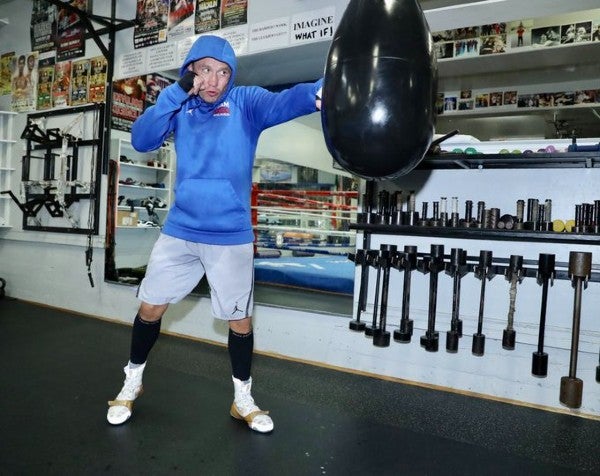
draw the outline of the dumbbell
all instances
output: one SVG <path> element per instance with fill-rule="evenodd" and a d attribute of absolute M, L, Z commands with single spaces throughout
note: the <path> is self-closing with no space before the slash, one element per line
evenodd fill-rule
<path fill-rule="evenodd" d="M 366 311 L 366 304 L 369 268 L 367 262 L 367 249 L 358 249 L 355 254 L 351 253 L 348 256 L 350 260 L 354 262 L 356 266 L 361 266 L 361 275 L 359 293 L 358 298 L 356 319 L 349 322 L 349 327 L 351 330 L 360 332 L 364 331 L 366 326 L 365 322 L 361 321 L 361 316 L 364 311 Z"/>
<path fill-rule="evenodd" d="M 542 287 L 542 292 L 540 318 L 538 342 L 538 347 L 537 351 L 533 352 L 532 359 L 532 375 L 544 378 L 547 374 L 548 360 L 548 354 L 543 351 L 544 347 L 544 340 L 546 316 L 548 289 L 553 283 L 555 272 L 555 255 L 540 253 L 538 261 L 537 281 Z"/>
<path fill-rule="evenodd" d="M 402 310 L 402 314 L 399 329 L 394 331 L 394 340 L 403 343 L 410 343 L 413 332 L 413 320 L 409 319 L 410 309 L 411 275 L 413 270 L 417 267 L 417 246 L 405 245 L 403 253 L 397 252 L 396 259 L 393 264 L 397 269 L 404 272 Z"/>
<path fill-rule="evenodd" d="M 569 257 L 569 262 L 568 273 L 575 291 L 574 292 L 572 335 L 570 360 L 569 371 L 569 375 L 561 378 L 560 387 L 560 402 L 565 405 L 571 408 L 580 408 L 582 400 L 583 381 L 576 377 L 580 325 L 581 312 L 582 291 L 587 285 L 588 280 L 591 274 L 591 268 L 592 254 L 588 252 L 570 252 Z"/>
<path fill-rule="evenodd" d="M 449 352 L 457 352 L 458 348 L 459 338 L 462 337 L 462 321 L 459 316 L 460 301 L 461 279 L 468 273 L 468 266 L 466 262 L 466 250 L 459 248 L 451 248 L 450 260 L 446 268 L 446 274 L 450 275 L 453 279 L 453 299 L 452 308 L 451 329 L 447 331 L 446 340 L 446 350 Z"/>
<path fill-rule="evenodd" d="M 483 328 L 483 322 L 485 298 L 486 279 L 491 280 L 494 276 L 492 265 L 492 251 L 481 250 L 478 264 L 474 267 L 474 273 L 475 277 L 481 280 L 480 298 L 478 319 L 477 332 L 473 336 L 472 349 L 472 353 L 477 356 L 483 356 L 485 348 L 485 336 L 482 332 Z"/>
<path fill-rule="evenodd" d="M 373 307 L 372 324 L 365 326 L 365 335 L 371 337 L 373 336 L 375 329 L 377 329 L 378 321 L 379 301 L 381 277 L 380 256 L 382 251 L 378 250 L 369 250 L 367 253 L 367 260 L 368 264 L 376 269 L 376 278 L 374 302 Z"/>
<path fill-rule="evenodd" d="M 444 245 L 431 245 L 431 249 L 430 256 L 423 259 L 420 270 L 425 274 L 430 273 L 429 299 L 428 316 L 428 325 L 426 333 L 421 337 L 420 342 L 425 349 L 430 352 L 437 352 L 439 347 L 439 333 L 435 331 L 435 326 L 437 299 L 438 274 L 444 270 Z"/>
<path fill-rule="evenodd" d="M 509 350 L 514 350 L 516 339 L 516 332 L 514 329 L 514 317 L 517 288 L 517 284 L 521 283 L 524 277 L 523 266 L 523 257 L 519 255 L 511 255 L 507 269 L 505 271 L 505 279 L 510 282 L 509 299 L 509 304 L 507 328 L 503 330 L 502 348 Z"/>
<path fill-rule="evenodd" d="M 361 321 L 361 314 L 366 311 L 366 306 L 368 294 L 369 271 L 368 257 L 367 255 L 370 244 L 371 232 L 367 230 L 363 230 L 363 238 L 362 249 L 358 249 L 355 255 L 349 253 L 349 258 L 357 265 L 361 265 L 361 272 L 360 283 L 357 307 L 357 314 L 355 320 L 350 321 L 349 328 L 354 331 L 363 332 L 367 325 Z M 367 180 L 365 187 L 365 192 L 363 195 L 363 206 L 364 212 L 357 213 L 357 222 L 366 224 L 373 223 L 377 218 L 373 210 L 372 199 L 375 188 L 375 182 L 372 180 Z"/>
<path fill-rule="evenodd" d="M 396 254 L 397 248 L 395 245 L 382 244 L 380 248 L 379 269 L 383 269 L 381 301 L 379 320 L 379 326 L 373 332 L 373 345 L 380 347 L 385 347 L 389 346 L 390 340 L 390 332 L 386 331 L 387 319 L 387 306 L 391 263 L 392 257 Z"/>
<path fill-rule="evenodd" d="M 599 364 L 596 369 L 596 382 L 600 383 L 600 352 L 599 354 Z"/>

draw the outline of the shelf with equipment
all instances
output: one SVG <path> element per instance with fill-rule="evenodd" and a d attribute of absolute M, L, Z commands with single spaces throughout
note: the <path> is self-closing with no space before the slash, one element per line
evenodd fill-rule
<path fill-rule="evenodd" d="M 107 263 L 105 279 L 131 284 L 136 284 L 141 279 L 152 248 L 161 230 L 173 199 L 175 156 L 172 144 L 167 142 L 158 150 L 147 152 L 137 152 L 129 139 L 113 138 L 111 142 L 111 163 L 109 175 L 109 218 L 107 228 Z M 135 270 L 134 277 L 131 270 Z"/>
<path fill-rule="evenodd" d="M 450 199 L 442 205 L 444 210 L 439 209 L 440 202 L 433 202 L 433 214 L 423 223 L 419 223 L 419 209 L 415 202 L 410 210 L 406 196 L 400 199 L 400 207 L 391 196 L 382 204 L 380 194 L 386 187 L 368 181 L 371 198 L 365 213 L 359 214 L 359 220 L 349 225 L 350 229 L 366 232 L 370 234 L 397 235 L 476 240 L 539 242 L 562 244 L 600 245 L 600 223 L 596 224 L 600 214 L 600 200 L 591 200 L 590 196 L 595 190 L 589 177 L 580 187 L 585 190 L 583 184 L 588 183 L 587 191 L 582 191 L 586 199 L 581 201 L 590 203 L 575 206 L 571 231 L 555 230 L 550 215 L 544 226 L 522 224 L 517 228 L 517 217 L 509 213 L 514 220 L 510 228 L 491 227 L 486 224 L 474 224 L 474 217 L 465 225 L 464 217 L 458 218 L 451 224 Z M 436 174 L 454 173 L 449 182 L 462 180 L 466 183 L 474 183 L 471 176 L 462 174 L 486 172 L 503 169 L 504 176 L 518 170 L 533 176 L 543 170 L 561 169 L 562 175 L 595 172 L 600 166 L 600 150 L 578 152 L 538 153 L 513 154 L 509 153 L 484 154 L 446 153 L 426 156 L 412 173 L 402 178 L 409 184 L 411 174 Z M 510 185 L 500 186 L 499 178 L 488 178 L 483 188 L 508 190 Z M 437 218 L 444 211 L 449 220 L 432 226 L 432 220 Z M 398 190 L 398 182 L 393 182 L 391 194 Z M 405 218 L 410 211 L 414 213 L 412 219 Z M 462 187 L 461 193 L 470 192 L 467 187 Z M 458 214 L 458 206 L 454 205 L 454 212 Z M 582 207 L 588 205 L 586 215 Z M 581 210 L 581 216 L 577 216 L 577 210 Z M 411 189 L 403 185 L 402 190 Z"/>
<path fill-rule="evenodd" d="M 14 171 L 12 159 L 14 146 L 16 142 L 13 137 L 14 118 L 17 113 L 5 111 L 0 111 L 0 192 L 11 190 L 12 176 Z M 11 197 L 7 194 L 0 194 L 0 229 L 10 228 L 10 207 Z"/>
<path fill-rule="evenodd" d="M 113 139 L 111 148 L 112 156 L 118 163 L 118 187 L 116 192 L 117 204 L 117 228 L 134 228 L 144 229 L 153 228 L 160 229 L 164 221 L 172 195 L 173 154 L 170 145 L 166 144 L 157 151 L 142 153 L 135 150 L 129 141 L 122 139 Z"/>
<path fill-rule="evenodd" d="M 491 169 L 548 168 L 595 168 L 600 167 L 600 151 L 589 151 L 587 152 L 565 152 L 545 153 L 537 152 L 527 153 L 469 154 L 451 152 L 426 156 L 422 162 L 417 166 L 418 170 L 453 169 Z"/>

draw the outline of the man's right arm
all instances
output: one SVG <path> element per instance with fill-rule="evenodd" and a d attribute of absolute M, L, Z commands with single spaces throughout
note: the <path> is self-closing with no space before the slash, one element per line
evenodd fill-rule
<path fill-rule="evenodd" d="M 131 134 L 132 144 L 135 149 L 140 152 L 145 152 L 158 149 L 173 130 L 175 126 L 175 116 L 180 110 L 183 104 L 189 97 L 188 92 L 183 88 L 188 85 L 181 83 L 185 76 L 177 82 L 164 89 L 159 95 L 156 104 L 148 108 L 133 124 Z"/>

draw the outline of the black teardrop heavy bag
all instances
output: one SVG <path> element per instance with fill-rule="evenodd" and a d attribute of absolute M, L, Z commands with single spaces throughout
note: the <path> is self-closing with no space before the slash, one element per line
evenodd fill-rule
<path fill-rule="evenodd" d="M 434 131 L 437 69 L 431 33 L 417 0 L 350 0 L 334 36 L 327 58 L 322 96 L 321 121 L 326 144 L 334 159 L 346 170 L 356 175 L 370 179 L 392 178 L 406 174 L 420 162 L 431 144 Z"/>

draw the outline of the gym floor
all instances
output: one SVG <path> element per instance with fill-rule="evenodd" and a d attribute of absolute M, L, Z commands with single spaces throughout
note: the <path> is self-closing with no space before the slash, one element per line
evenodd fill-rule
<path fill-rule="evenodd" d="M 145 374 L 145 394 L 136 401 L 133 418 L 125 425 L 112 427 L 105 420 L 107 400 L 114 398 L 123 381 L 122 367 L 129 351 L 130 327 L 7 298 L 0 302 L 0 475 L 149 475 L 160 474 L 225 475 L 538 475 L 600 474 L 600 421 L 545 411 L 400 383 L 259 355 L 254 360 L 254 395 L 259 405 L 270 411 L 276 425 L 273 434 L 258 435 L 228 415 L 233 393 L 226 347 L 163 334 L 151 355 Z"/>

